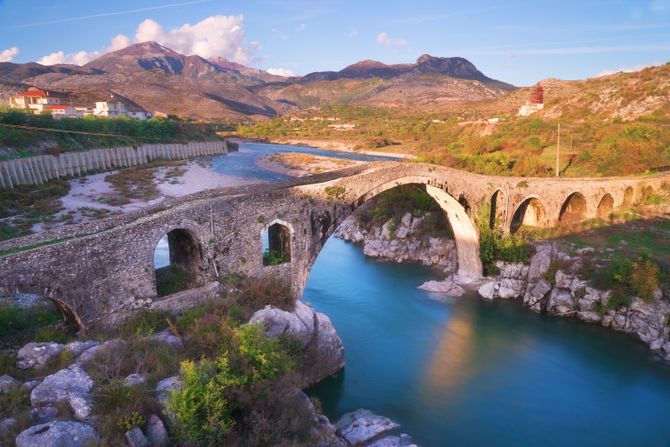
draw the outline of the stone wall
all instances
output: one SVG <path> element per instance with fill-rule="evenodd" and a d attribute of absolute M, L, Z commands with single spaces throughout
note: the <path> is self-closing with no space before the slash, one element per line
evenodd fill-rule
<path fill-rule="evenodd" d="M 4 161 L 0 161 L 0 188 L 12 188 L 17 185 L 41 184 L 53 179 L 63 177 L 75 177 L 85 175 L 92 172 L 98 172 L 144 164 L 160 159 L 168 160 L 177 159 L 184 159 L 202 156 L 223 155 L 229 151 L 226 141 L 193 142 L 182 144 L 149 144 L 136 147 L 120 147 L 105 149 L 96 149 L 80 152 L 67 152 L 56 155 L 44 155 Z"/>

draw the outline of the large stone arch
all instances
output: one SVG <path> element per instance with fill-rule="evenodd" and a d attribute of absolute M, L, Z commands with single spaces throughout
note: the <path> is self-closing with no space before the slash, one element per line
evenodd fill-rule
<path fill-rule="evenodd" d="M 425 188 L 426 192 L 435 200 L 445 213 L 453 232 L 456 244 L 459 276 L 466 277 L 480 277 L 482 273 L 482 267 L 479 255 L 479 235 L 463 203 L 470 203 L 464 191 L 457 193 L 458 199 L 443 189 L 434 186 L 432 179 L 420 176 L 408 176 L 398 178 L 378 185 L 371 190 L 359 196 L 355 202 L 356 208 L 383 192 L 400 186 L 414 184 Z"/>
<path fill-rule="evenodd" d="M 563 224 L 570 225 L 579 223 L 587 219 L 588 213 L 587 201 L 584 195 L 580 191 L 575 191 L 568 195 L 561 206 L 558 217 L 558 223 Z"/>
<path fill-rule="evenodd" d="M 545 205 L 541 199 L 537 196 L 533 195 L 525 198 L 519 204 L 512 215 L 510 222 L 510 232 L 515 233 L 519 230 L 521 226 L 527 226 L 531 227 L 544 228 L 548 227 L 550 222 L 548 216 Z"/>
<path fill-rule="evenodd" d="M 63 319 L 64 323 L 76 332 L 87 329 L 84 322 L 80 316 L 69 302 L 70 301 L 57 290 L 51 287 L 34 284 L 0 284 L 0 296 L 18 293 L 34 294 L 39 295 L 51 301 Z"/>

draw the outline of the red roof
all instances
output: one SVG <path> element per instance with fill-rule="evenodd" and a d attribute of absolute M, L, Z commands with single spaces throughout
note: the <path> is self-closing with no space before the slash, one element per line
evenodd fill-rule
<path fill-rule="evenodd" d="M 58 109 L 56 110 L 67 109 L 71 107 L 67 105 L 66 105 L 47 105 L 46 108 L 49 109 Z"/>
<path fill-rule="evenodd" d="M 30 90 L 22 92 L 16 95 L 17 96 L 26 96 L 45 97 L 50 95 L 47 92 L 43 90 L 36 89 L 34 90 Z"/>

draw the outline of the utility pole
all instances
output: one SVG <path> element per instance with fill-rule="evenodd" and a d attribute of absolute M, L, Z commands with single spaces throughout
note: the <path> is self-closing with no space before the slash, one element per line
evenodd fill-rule
<path fill-rule="evenodd" d="M 560 173 L 560 121 L 558 124 L 557 138 L 556 157 L 556 170 L 555 168 L 556 177 L 558 177 Z"/>

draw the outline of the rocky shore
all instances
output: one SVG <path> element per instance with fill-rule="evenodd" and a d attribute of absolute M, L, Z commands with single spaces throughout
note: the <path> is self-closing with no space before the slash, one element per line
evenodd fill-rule
<path fill-rule="evenodd" d="M 574 254 L 565 253 L 556 243 L 542 242 L 535 245 L 535 253 L 529 264 L 515 263 L 496 263 L 501 273 L 496 277 L 487 277 L 478 289 L 479 295 L 486 299 L 521 299 L 524 306 L 537 313 L 543 312 L 560 317 L 573 317 L 592 324 L 597 324 L 632 335 L 648 345 L 650 349 L 657 352 L 666 360 L 670 361 L 670 327 L 668 323 L 670 315 L 670 303 L 664 297 L 663 291 L 659 288 L 654 291 L 653 299 L 645 301 L 638 297 L 633 297 L 629 305 L 610 306 L 611 291 L 598 289 L 592 286 L 589 281 L 579 276 L 585 262 L 593 262 L 594 249 L 590 248 L 575 249 Z"/>
<path fill-rule="evenodd" d="M 361 224 L 356 214 L 345 220 L 335 232 L 335 236 L 353 243 L 363 245 L 364 255 L 398 263 L 405 262 L 416 262 L 429 266 L 441 267 L 445 272 L 450 273 L 456 270 L 456 250 L 454 240 L 446 238 L 432 236 L 419 231 L 424 221 L 429 218 L 429 213 L 419 216 L 407 211 L 396 225 L 390 220 L 381 226 L 370 229 Z"/>
<path fill-rule="evenodd" d="M 114 369 L 111 352 L 129 343 L 126 339 L 115 338 L 106 340 L 80 340 L 69 343 L 35 342 L 24 345 L 16 352 L 16 369 L 37 373 L 34 379 L 23 382 L 7 374 L 0 376 L 0 395 L 28 393 L 30 401 L 29 421 L 20 421 L 14 417 L 0 418 L 0 439 L 5 440 L 20 426 L 27 427 L 16 434 L 15 442 L 18 447 L 52 447 L 97 445 L 101 440 L 99 429 L 105 422 L 105 416 L 95 409 L 99 388 L 91 374 L 91 363 L 109 357 L 110 363 L 104 367 Z M 318 413 L 309 397 L 300 389 L 314 384 L 338 372 L 344 365 L 344 348 L 329 318 L 299 301 L 290 312 L 269 305 L 255 312 L 248 322 L 263 325 L 267 338 L 288 337 L 296 341 L 303 353 L 306 367 L 299 371 L 301 382 L 291 394 L 295 402 L 287 403 L 309 415 L 311 439 L 318 439 L 317 445 L 323 447 L 366 446 L 370 447 L 413 446 L 410 436 L 400 433 L 398 424 L 364 409 L 345 414 L 334 424 L 325 416 Z M 158 406 L 156 412 L 150 415 L 144 423 L 128 428 L 124 435 L 128 447 L 164 447 L 176 445 L 171 438 L 173 419 L 167 403 L 172 393 L 182 387 L 182 378 L 178 375 L 159 379 L 152 389 Z M 185 349 L 182 338 L 168 330 L 142 338 L 163 345 L 176 352 Z M 124 388 L 148 384 L 148 374 L 132 373 L 122 381 Z M 39 378 L 39 373 L 45 366 L 66 359 L 63 368 Z M 21 301 L 30 301 L 22 295 Z"/>

